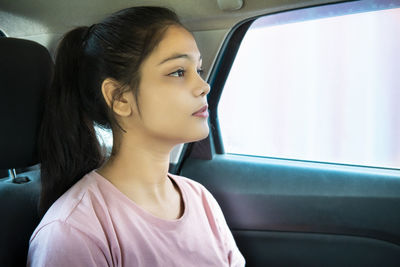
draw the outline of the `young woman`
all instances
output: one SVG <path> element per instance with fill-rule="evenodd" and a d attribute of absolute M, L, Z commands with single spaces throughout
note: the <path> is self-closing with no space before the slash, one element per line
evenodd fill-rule
<path fill-rule="evenodd" d="M 46 109 L 41 128 L 40 141 L 42 191 L 40 207 L 45 216 L 31 237 L 27 266 L 243 266 L 245 262 L 237 247 L 219 206 L 211 194 L 200 184 L 187 178 L 168 173 L 170 151 L 176 144 L 200 140 L 208 136 L 209 130 L 207 122 L 207 97 L 210 87 L 201 77 L 201 57 L 193 37 L 180 23 L 175 13 L 165 8 L 153 7 L 134 7 L 117 12 L 98 24 L 88 27 L 79 27 L 67 33 L 61 42 L 57 51 L 52 89 L 46 95 Z M 111 155 L 107 158 L 99 145 L 93 124 L 112 129 L 113 145 Z"/>

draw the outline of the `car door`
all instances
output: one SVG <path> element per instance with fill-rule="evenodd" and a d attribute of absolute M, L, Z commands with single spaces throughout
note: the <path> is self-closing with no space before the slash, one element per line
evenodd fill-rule
<path fill-rule="evenodd" d="M 185 145 L 178 164 L 171 166 L 174 172 L 198 181 L 208 188 L 218 201 L 248 266 L 400 266 L 400 180 L 399 143 L 400 113 L 393 98 L 400 93 L 394 69 L 398 69 L 399 52 L 394 47 L 400 45 L 398 21 L 400 14 L 399 1 L 357 1 L 288 11 L 250 19 L 236 25 L 223 43 L 208 80 L 212 88 L 208 98 L 210 114 L 209 120 L 210 134 L 207 139 Z M 361 61 L 354 65 L 346 60 L 359 50 Z M 271 30 L 274 37 L 265 39 L 257 35 L 262 29 Z M 254 75 L 267 76 L 269 83 L 258 85 Z M 299 93 L 295 77 L 307 83 Z M 279 43 L 277 37 L 286 32 L 284 42 Z M 305 36 L 301 27 L 312 27 Z M 305 55 L 304 65 L 298 65 L 298 60 Z M 309 69 L 306 73 L 290 74 L 303 69 Z M 310 61 L 320 62 L 317 67 L 310 66 Z M 283 77 L 276 79 L 276 68 Z M 323 90 L 328 90 L 328 96 L 321 96 Z M 334 84 L 340 79 L 344 80 L 342 85 Z M 255 86 L 269 93 L 256 91 Z M 297 55 L 290 54 L 295 46 Z M 313 117 L 320 119 L 313 124 Z M 268 59 L 274 62 L 267 66 Z M 382 73 L 373 73 L 378 68 Z M 228 90 L 237 90 L 236 95 Z M 354 45 L 350 42 L 362 40 Z M 327 59 L 338 64 L 330 64 Z M 354 80 L 346 78 L 356 76 Z M 319 71 L 326 68 L 327 72 Z"/>

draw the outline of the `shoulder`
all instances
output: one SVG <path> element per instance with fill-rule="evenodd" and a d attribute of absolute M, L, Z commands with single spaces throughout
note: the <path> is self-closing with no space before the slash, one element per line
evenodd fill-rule
<path fill-rule="evenodd" d="M 39 231 L 35 235 L 32 239 L 29 246 L 27 266 L 108 266 L 107 250 L 102 242 L 92 238 L 80 230 L 61 220 L 57 220 L 49 223 Z"/>
<path fill-rule="evenodd" d="M 86 230 L 85 224 L 82 222 L 88 222 L 94 219 L 91 215 L 96 207 L 103 202 L 103 198 L 101 192 L 98 187 L 98 183 L 95 176 L 91 172 L 87 174 L 66 192 L 50 207 L 33 233 L 31 237 L 31 242 L 41 231 L 48 231 L 57 228 L 69 229 L 70 227 L 74 227 L 76 229 Z"/>
<path fill-rule="evenodd" d="M 101 221 L 105 219 L 106 205 L 103 205 L 104 201 L 95 175 L 91 172 L 86 175 L 66 192 L 51 206 L 30 238 L 29 247 L 28 260 L 32 266 L 74 266 L 74 258 L 69 255 L 76 255 L 88 266 L 98 266 L 97 263 L 105 261 L 104 255 L 107 250 L 105 234 L 101 227 Z M 93 259 L 96 259 L 94 264 Z"/>
<path fill-rule="evenodd" d="M 63 244 L 63 246 L 70 244 L 71 242 L 80 241 L 84 239 L 90 240 L 90 238 L 82 231 L 69 224 L 64 221 L 60 220 L 54 220 L 42 226 L 37 232 L 36 230 L 34 235 L 31 239 L 31 246 L 36 243 L 41 244 L 45 244 L 49 247 L 56 247 L 59 245 Z"/>

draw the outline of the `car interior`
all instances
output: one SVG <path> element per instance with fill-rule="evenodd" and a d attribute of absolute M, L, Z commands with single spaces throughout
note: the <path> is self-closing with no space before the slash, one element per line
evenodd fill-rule
<path fill-rule="evenodd" d="M 56 46 L 63 34 L 74 27 L 93 24 L 115 11 L 132 6 L 151 5 L 168 7 L 175 11 L 195 37 L 203 58 L 204 77 L 212 88 L 208 96 L 210 134 L 205 140 L 179 145 L 171 152 L 170 173 L 185 176 L 201 183 L 212 193 L 221 207 L 239 248 L 246 260 L 246 266 L 400 266 L 400 114 L 397 103 L 400 96 L 400 84 L 397 77 L 399 69 L 400 21 L 400 0 L 376 0 L 345 1 L 323 0 L 205 0 L 201 1 L 159 0 L 120 0 L 116 1 L 72 0 L 4 1 L 0 2 L 0 122 L 1 126 L 0 151 L 0 204 L 1 209 L 0 236 L 0 266 L 25 266 L 30 236 L 39 222 L 38 205 L 40 190 L 40 164 L 37 154 L 37 135 L 45 100 L 41 97 L 42 91 L 50 85 Z M 384 110 L 384 118 L 388 118 L 386 135 L 379 135 L 374 146 L 380 152 L 386 145 L 393 158 L 377 153 L 377 163 L 373 162 L 305 157 L 306 153 L 295 155 L 240 151 L 236 142 L 243 141 L 244 147 L 249 149 L 251 141 L 256 149 L 270 146 L 261 143 L 268 139 L 275 144 L 281 144 L 282 134 L 275 139 L 264 134 L 258 139 L 252 135 L 264 123 L 261 119 L 268 116 L 261 110 L 251 113 L 240 112 L 246 119 L 230 118 L 232 126 L 227 126 L 222 101 L 237 103 L 227 96 L 235 77 L 244 80 L 248 86 L 238 88 L 238 97 L 249 99 L 250 103 L 260 102 L 263 110 L 266 105 L 252 88 L 259 86 L 252 83 L 253 77 L 237 71 L 250 57 L 266 77 L 265 52 L 272 61 L 273 54 L 279 53 L 277 61 L 284 60 L 285 52 L 275 51 L 270 47 L 301 47 L 299 54 L 307 53 L 311 42 L 302 48 L 300 37 L 272 46 L 278 39 L 263 39 L 254 35 L 264 29 L 270 28 L 278 33 L 285 31 L 282 25 L 298 25 L 312 21 L 323 25 L 329 18 L 348 18 L 352 15 L 377 14 L 381 12 L 388 20 L 381 23 L 388 34 L 377 31 L 381 16 L 353 24 L 364 28 L 369 41 L 379 48 L 374 56 L 368 51 L 361 55 L 363 62 L 359 67 L 365 71 L 358 76 L 381 91 L 368 98 L 369 103 L 377 99 L 377 111 Z M 373 65 L 382 62 L 388 67 L 379 79 L 373 80 L 374 71 L 369 72 L 361 67 L 369 63 L 369 57 L 374 57 Z M 284 76 L 282 83 L 293 78 L 286 68 L 273 61 L 271 70 L 280 69 Z M 362 142 L 364 134 L 371 139 L 370 130 L 363 130 L 350 143 L 360 142 L 360 150 L 369 144 Z M 363 121 L 370 125 L 373 115 L 363 112 L 351 125 L 357 125 Z M 320 71 L 312 68 L 309 81 L 320 81 L 324 86 L 331 81 L 318 77 Z M 369 45 L 366 40 L 354 47 L 346 58 Z M 334 43 L 318 55 L 322 57 L 341 44 Z M 273 119 L 282 124 L 281 112 L 274 109 Z M 270 82 L 260 86 L 280 89 L 280 84 Z M 355 98 L 360 99 L 369 91 L 361 85 L 362 89 Z M 338 80 L 337 72 L 348 72 L 335 67 L 331 76 Z M 317 31 L 313 25 L 313 34 L 335 34 L 325 30 Z M 300 141 L 309 144 L 307 135 L 298 134 Z M 391 102 L 392 110 L 383 101 L 382 93 Z M 371 129 L 383 127 L 382 118 Z M 335 121 L 336 117 L 325 116 L 323 121 Z M 316 93 L 300 93 L 312 99 Z M 341 21 L 340 32 L 349 27 Z M 308 123 L 305 116 L 296 126 Z M 333 111 L 338 112 L 342 106 L 334 104 Z M 234 104 L 233 110 L 248 108 Z M 238 133 L 238 138 L 229 136 L 228 132 Z M 289 65 L 296 60 L 288 54 Z M 306 38 L 316 43 L 316 36 Z M 296 100 L 306 107 L 301 97 Z M 352 116 L 350 110 L 342 116 Z M 311 52 L 319 50 L 315 44 Z M 275 127 L 266 125 L 268 131 Z M 243 52 L 248 45 L 250 52 Z"/>

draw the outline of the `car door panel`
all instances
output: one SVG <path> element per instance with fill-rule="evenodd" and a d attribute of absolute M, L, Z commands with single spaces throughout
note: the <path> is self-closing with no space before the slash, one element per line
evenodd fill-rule
<path fill-rule="evenodd" d="M 212 160 L 196 159 L 189 158 L 185 161 L 180 174 L 198 181 L 208 188 L 220 203 L 229 225 L 234 232 L 239 246 L 249 258 L 250 262 L 256 266 L 271 263 L 286 264 L 285 259 L 302 264 L 325 264 L 327 260 L 332 263 L 340 263 L 340 259 L 359 263 L 384 262 L 388 264 L 400 263 L 400 213 L 396 212 L 400 209 L 400 180 L 395 171 L 367 169 L 360 167 L 338 166 L 327 164 L 231 155 L 213 155 Z M 316 252 L 317 248 L 319 260 L 310 260 Z M 303 257 L 295 256 L 304 249 Z M 272 247 L 274 253 L 268 254 Z"/>

